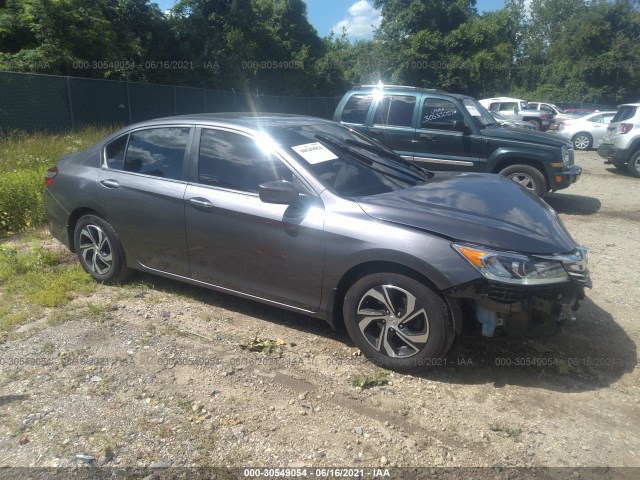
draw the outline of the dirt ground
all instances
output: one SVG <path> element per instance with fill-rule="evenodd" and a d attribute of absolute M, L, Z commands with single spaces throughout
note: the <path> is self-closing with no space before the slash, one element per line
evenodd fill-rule
<path fill-rule="evenodd" d="M 60 312 L 51 311 L 21 327 L 18 336 L 0 345 L 0 467 L 65 467 L 88 466 L 160 468 L 169 466 L 310 467 L 429 467 L 429 476 L 438 478 L 441 467 L 486 467 L 499 478 L 515 478 L 508 467 L 565 467 L 561 478 L 588 478 L 582 467 L 640 467 L 640 378 L 636 345 L 640 338 L 640 180 L 605 166 L 595 152 L 577 153 L 577 161 L 585 170 L 579 182 L 565 191 L 547 196 L 576 240 L 589 248 L 593 287 L 575 318 L 559 336 L 532 339 L 463 337 L 443 364 L 416 376 L 382 372 L 361 357 L 345 333 L 332 331 L 323 322 L 241 299 L 138 273 L 125 287 L 99 286 L 90 297 L 76 298 Z M 601 478 L 640 478 L 640 469 L 604 470 Z M 256 338 L 273 341 L 270 354 L 244 348 Z M 377 379 L 379 384 L 368 389 L 354 386 L 354 374 Z"/>

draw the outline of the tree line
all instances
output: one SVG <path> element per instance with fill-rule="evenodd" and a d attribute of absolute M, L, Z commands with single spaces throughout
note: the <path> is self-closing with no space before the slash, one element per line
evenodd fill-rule
<path fill-rule="evenodd" d="M 345 33 L 321 38 L 308 20 L 304 0 L 181 0 L 167 13 L 148 0 L 0 0 L 0 70 L 19 71 L 171 84 L 275 95 L 306 96 L 340 95 L 352 85 L 382 82 L 436 88 L 483 97 L 504 94 L 539 100 L 617 104 L 640 99 L 640 0 L 506 0 L 503 10 L 479 14 L 475 0 L 372 0 L 375 7 L 382 10 L 382 22 L 372 39 L 351 42 Z"/>

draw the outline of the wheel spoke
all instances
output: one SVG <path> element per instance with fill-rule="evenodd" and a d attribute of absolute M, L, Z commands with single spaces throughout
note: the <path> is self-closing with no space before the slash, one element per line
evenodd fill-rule
<path fill-rule="evenodd" d="M 363 295 L 358 305 L 357 318 L 358 327 L 362 335 L 373 348 L 393 358 L 405 358 L 418 354 L 427 342 L 429 337 L 429 327 L 426 311 L 415 296 L 409 292 L 393 285 L 381 285 L 372 288 Z"/>
<path fill-rule="evenodd" d="M 81 230 L 79 238 L 79 250 L 86 266 L 91 272 L 103 275 L 109 272 L 112 267 L 113 257 L 109 240 L 107 236 L 101 228 L 95 225 L 88 225 Z"/>

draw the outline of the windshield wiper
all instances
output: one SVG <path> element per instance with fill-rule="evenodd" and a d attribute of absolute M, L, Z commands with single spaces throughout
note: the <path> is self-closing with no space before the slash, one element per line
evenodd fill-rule
<path fill-rule="evenodd" d="M 346 139 L 345 142 L 351 145 L 359 147 L 378 154 L 382 154 L 393 160 L 393 161 L 401 164 L 413 170 L 419 174 L 422 180 L 429 178 L 430 177 L 426 174 L 431 172 L 406 160 L 391 150 L 384 148 L 378 147 L 374 145 L 368 144 L 351 139 Z M 396 169 L 398 168 L 383 162 L 376 162 L 389 167 L 390 168 Z"/>
<path fill-rule="evenodd" d="M 400 173 L 404 175 L 419 181 L 424 181 L 428 178 L 422 169 L 400 158 L 400 163 L 394 153 L 385 151 L 369 145 L 349 139 L 345 139 L 347 143 L 355 145 L 376 153 L 383 153 L 403 166 L 405 161 L 411 169 L 398 167 L 383 161 L 376 160 L 357 151 L 331 138 L 321 134 L 316 134 L 315 138 L 347 152 L 361 160 L 364 160 L 370 168 L 403 181 L 407 181 L 390 173 L 374 168 L 372 164 L 377 164 Z"/>

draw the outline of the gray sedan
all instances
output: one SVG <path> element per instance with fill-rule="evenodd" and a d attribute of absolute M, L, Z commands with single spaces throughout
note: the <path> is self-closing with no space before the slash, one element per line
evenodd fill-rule
<path fill-rule="evenodd" d="M 208 114 L 164 118 L 145 122 L 122 129 L 84 151 L 62 157 L 46 174 L 44 202 L 51 233 L 78 255 L 81 265 L 97 282 L 121 282 L 135 269 L 289 309 L 328 321 L 333 327 L 343 323 L 356 346 L 370 359 L 387 368 L 404 371 L 435 364 L 448 351 L 456 335 L 469 328 L 490 336 L 499 331 L 552 333 L 576 310 L 590 282 L 585 249 L 576 244 L 551 208 L 531 192 L 500 175 L 465 172 L 431 173 L 405 160 L 373 140 L 337 123 L 313 118 L 281 115 Z"/>
<path fill-rule="evenodd" d="M 617 111 L 604 111 L 590 114 L 575 119 L 565 120 L 558 127 L 557 134 L 573 142 L 575 150 L 587 150 L 593 148 L 598 148 L 607 129 L 608 124 Z"/>

